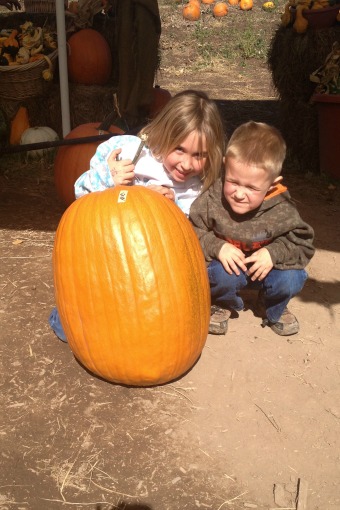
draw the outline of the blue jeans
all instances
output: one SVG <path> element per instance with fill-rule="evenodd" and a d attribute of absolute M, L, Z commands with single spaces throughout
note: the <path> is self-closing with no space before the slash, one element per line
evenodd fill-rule
<path fill-rule="evenodd" d="M 208 274 L 210 285 L 212 303 L 228 309 L 239 311 L 244 308 L 244 303 L 238 292 L 244 288 L 259 290 L 263 290 L 264 303 L 268 320 L 273 324 L 278 321 L 291 298 L 300 292 L 303 287 L 308 275 L 304 269 L 298 270 L 282 270 L 272 269 L 264 279 L 260 282 L 258 281 L 252 282 L 247 274 L 240 269 L 240 275 L 232 274 L 227 273 L 221 263 L 217 260 L 213 260 L 208 267 Z"/>
<path fill-rule="evenodd" d="M 49 317 L 49 323 L 52 329 L 58 338 L 64 342 L 67 342 L 66 336 L 64 332 L 63 328 L 61 324 L 59 314 L 57 309 L 55 306 L 52 311 Z"/>

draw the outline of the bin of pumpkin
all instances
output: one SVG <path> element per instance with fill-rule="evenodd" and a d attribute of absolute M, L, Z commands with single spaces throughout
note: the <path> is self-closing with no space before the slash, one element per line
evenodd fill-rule
<path fill-rule="evenodd" d="M 188 219 L 176 205 L 159 194 L 142 186 L 119 186 L 107 190 L 86 195 L 72 203 L 62 217 L 56 233 L 53 254 L 55 297 L 62 325 L 73 354 L 88 370 L 111 382 L 135 386 L 152 386 L 166 383 L 180 377 L 194 365 L 201 353 L 207 337 L 210 315 L 210 292 L 204 258 L 198 239 Z"/>
<path fill-rule="evenodd" d="M 31 21 L 27 21 L 17 28 L 9 29 L 2 29 L 0 32 L 0 98 L 17 101 L 30 98 L 44 93 L 45 89 L 45 84 L 53 79 L 53 74 L 58 53 L 57 46 L 57 35 L 46 28 L 36 27 Z"/>

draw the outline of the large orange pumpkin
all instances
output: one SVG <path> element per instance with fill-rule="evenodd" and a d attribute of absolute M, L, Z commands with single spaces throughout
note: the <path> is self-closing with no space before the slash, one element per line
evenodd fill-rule
<path fill-rule="evenodd" d="M 57 230 L 53 253 L 54 281 L 56 302 L 60 317 L 70 348 L 76 357 L 87 369 L 107 380 L 118 383 L 139 386 L 149 386 L 165 383 L 179 377 L 192 367 L 200 355 L 207 337 L 210 315 L 210 289 L 203 255 L 199 242 L 189 221 L 175 204 L 154 191 L 141 186 L 118 186 L 104 191 L 91 193 L 77 200 L 65 211 Z"/>
<path fill-rule="evenodd" d="M 105 85 L 108 81 L 110 77 L 112 68 L 112 57 L 109 45 L 105 38 L 97 31 L 90 28 L 80 30 L 72 35 L 68 41 L 68 55 L 67 59 L 69 80 L 74 83 L 88 85 Z"/>
<path fill-rule="evenodd" d="M 59 197 L 67 207 L 75 200 L 74 189 L 74 185 L 76 181 L 83 173 L 89 169 L 90 161 L 101 141 L 88 143 L 62 146 L 58 149 L 54 165 L 54 178 L 56 190 Z M 79 126 L 72 130 L 64 139 L 69 139 L 95 136 L 101 134 L 98 130 L 99 123 L 88 123 Z M 118 127 L 111 125 L 109 131 L 115 134 L 122 134 L 125 132 Z"/>

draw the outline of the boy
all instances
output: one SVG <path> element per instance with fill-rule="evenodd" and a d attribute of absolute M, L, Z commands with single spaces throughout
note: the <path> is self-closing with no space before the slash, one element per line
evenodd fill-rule
<path fill-rule="evenodd" d="M 281 171 L 286 152 L 286 144 L 277 129 L 266 124 L 252 121 L 237 127 L 228 144 L 225 159 L 225 181 L 218 180 L 192 203 L 190 217 L 201 244 L 208 267 L 212 301 L 212 310 L 209 332 L 215 334 L 224 334 L 227 330 L 228 319 L 232 310 L 238 312 L 244 308 L 244 303 L 238 292 L 245 287 L 259 289 L 257 312 L 263 319 L 263 326 L 268 325 L 277 335 L 293 335 L 299 331 L 299 324 L 296 318 L 287 308 L 288 301 L 300 292 L 307 278 L 305 267 L 316 252 L 312 244 L 314 235 L 313 229 L 302 220 L 285 186 L 281 184 Z"/>

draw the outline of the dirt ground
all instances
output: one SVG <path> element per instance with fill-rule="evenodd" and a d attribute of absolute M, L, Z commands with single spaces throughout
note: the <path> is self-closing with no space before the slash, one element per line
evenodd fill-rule
<path fill-rule="evenodd" d="M 228 333 L 222 337 L 209 335 L 201 357 L 192 369 L 178 381 L 154 388 L 129 388 L 108 383 L 90 374 L 79 365 L 66 344 L 58 341 L 48 326 L 48 317 L 54 302 L 51 256 L 55 232 L 64 208 L 55 196 L 52 167 L 42 163 L 33 167 L 17 157 L 8 168 L 0 158 L 0 297 L 1 405 L 0 510 L 34 510 L 63 508 L 109 510 L 116 508 L 131 510 L 256 509 L 340 510 L 340 215 L 339 186 L 324 177 L 285 170 L 285 179 L 304 219 L 315 228 L 316 253 L 308 268 L 309 278 L 301 294 L 292 300 L 290 307 L 300 321 L 300 334 L 290 337 L 278 337 L 268 328 L 263 328 L 251 309 L 254 296 L 247 296 L 250 307 L 230 322 Z M 158 82 L 173 93 L 188 87 L 203 89 L 217 100 L 229 127 L 251 118 L 279 124 L 278 106 L 266 66 L 257 62 L 245 67 L 221 67 L 195 73 L 185 63 L 179 67 L 176 42 L 170 42 L 171 19 L 164 23 L 163 56 Z"/>

